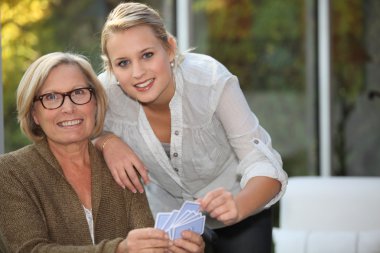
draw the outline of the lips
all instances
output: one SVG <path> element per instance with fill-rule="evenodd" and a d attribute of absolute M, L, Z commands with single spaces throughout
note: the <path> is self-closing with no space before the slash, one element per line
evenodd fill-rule
<path fill-rule="evenodd" d="M 78 119 L 76 120 L 72 120 L 59 122 L 58 125 L 59 126 L 64 127 L 68 127 L 78 125 L 82 123 L 83 121 L 82 119 Z"/>
<path fill-rule="evenodd" d="M 147 80 L 143 82 L 136 84 L 133 86 L 139 91 L 145 91 L 149 89 L 153 84 L 154 83 L 154 79 L 153 78 L 148 80 Z"/>

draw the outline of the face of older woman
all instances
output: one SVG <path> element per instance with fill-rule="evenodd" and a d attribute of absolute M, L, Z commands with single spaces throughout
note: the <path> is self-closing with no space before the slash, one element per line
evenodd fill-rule
<path fill-rule="evenodd" d="M 32 113 L 35 123 L 39 125 L 46 135 L 49 142 L 60 145 L 65 145 L 82 142 L 87 142 L 92 133 L 95 125 L 96 105 L 96 100 L 94 95 L 87 89 L 80 89 L 90 87 L 84 75 L 78 66 L 70 64 L 62 64 L 52 69 L 38 94 L 40 100 L 35 101 Z M 62 105 L 59 107 L 61 99 L 64 98 Z"/>

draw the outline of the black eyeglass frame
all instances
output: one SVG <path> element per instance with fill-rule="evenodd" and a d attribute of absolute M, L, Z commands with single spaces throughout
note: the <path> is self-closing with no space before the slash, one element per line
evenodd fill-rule
<path fill-rule="evenodd" d="M 66 96 L 68 96 L 72 103 L 76 104 L 77 105 L 82 105 L 86 104 L 90 102 L 92 98 L 92 95 L 96 93 L 95 92 L 94 88 L 90 87 L 82 87 L 84 88 L 79 88 L 66 92 L 62 93 L 56 92 L 51 92 L 43 94 L 34 98 L 33 102 L 40 101 L 43 107 L 48 110 L 54 110 L 60 108 L 63 104 L 65 100 Z M 52 93 L 62 95 L 63 97 L 63 98 L 60 105 L 54 108 L 47 108 L 44 104 L 43 102 L 43 98 L 47 95 L 52 94 Z M 72 93 L 79 90 L 83 90 L 84 89 L 90 91 L 90 97 L 88 101 L 84 103 L 80 103 L 74 102 L 71 96 Z"/>

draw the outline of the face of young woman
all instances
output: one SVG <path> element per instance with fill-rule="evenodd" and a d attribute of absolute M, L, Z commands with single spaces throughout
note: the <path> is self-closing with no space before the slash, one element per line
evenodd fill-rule
<path fill-rule="evenodd" d="M 174 83 L 170 63 L 174 57 L 174 53 L 170 52 L 164 48 L 162 43 L 154 34 L 152 29 L 149 26 L 141 25 L 111 35 L 107 43 L 107 48 L 113 72 L 120 84 L 123 90 L 131 97 L 146 105 L 164 104 L 168 104 L 174 93 Z"/>
<path fill-rule="evenodd" d="M 64 96 L 64 102 L 61 107 L 51 110 L 44 108 L 40 101 L 36 101 L 32 112 L 33 118 L 36 124 L 40 126 L 46 135 L 49 142 L 50 143 L 65 145 L 73 144 L 81 142 L 87 142 L 92 133 L 95 126 L 96 108 L 96 100 L 93 93 L 90 102 L 82 105 L 78 105 L 73 103 L 68 96 Z M 84 75 L 78 66 L 69 64 L 62 64 L 52 69 L 38 94 L 39 95 L 50 93 L 62 93 L 71 91 L 75 89 L 89 87 L 88 83 Z"/>

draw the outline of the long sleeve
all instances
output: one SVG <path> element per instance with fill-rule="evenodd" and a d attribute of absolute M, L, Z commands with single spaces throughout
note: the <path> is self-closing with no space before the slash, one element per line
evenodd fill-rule
<path fill-rule="evenodd" d="M 284 193 L 287 185 L 287 175 L 282 166 L 282 161 L 280 156 L 276 150 L 272 147 L 271 138 L 265 129 L 261 127 L 257 118 L 250 108 L 239 86 L 237 78 L 232 76 L 227 82 L 221 95 L 216 111 L 217 116 L 221 121 L 226 132 L 228 140 L 239 159 L 239 164 L 237 170 L 241 177 L 241 187 L 243 188 L 250 178 L 257 176 L 267 176 L 278 180 L 282 183 L 281 191 L 267 206 L 271 205 L 278 201 Z"/>

